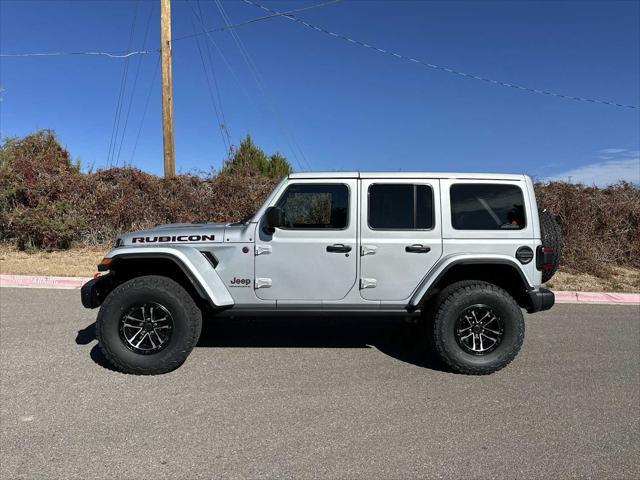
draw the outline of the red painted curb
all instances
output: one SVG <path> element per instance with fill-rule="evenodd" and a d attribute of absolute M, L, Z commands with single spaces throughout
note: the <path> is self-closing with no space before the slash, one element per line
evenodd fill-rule
<path fill-rule="evenodd" d="M 40 288 L 69 289 L 78 289 L 92 278 L 78 277 L 32 276 L 33 275 L 0 275 L 0 286 L 5 287 Z M 557 303 L 587 303 L 620 304 L 640 305 L 640 293 L 587 292 L 565 291 L 554 291 Z"/>
<path fill-rule="evenodd" d="M 640 304 L 640 293 L 624 293 L 604 292 L 600 293 L 590 292 L 577 292 L 578 302 L 599 303 L 606 303 L 629 304 Z"/>
<path fill-rule="evenodd" d="M 0 275 L 0 286 L 5 287 L 41 288 L 74 289 L 78 289 L 91 278 L 79 277 L 66 277 L 44 276 L 20 275 Z"/>

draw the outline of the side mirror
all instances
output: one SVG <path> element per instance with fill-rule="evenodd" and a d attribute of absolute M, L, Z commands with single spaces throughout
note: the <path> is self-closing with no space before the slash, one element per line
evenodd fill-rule
<path fill-rule="evenodd" d="M 270 235 L 274 233 L 276 228 L 282 227 L 285 224 L 284 213 L 282 209 L 278 207 L 269 207 L 266 211 L 264 218 L 263 226 L 263 230 Z"/>

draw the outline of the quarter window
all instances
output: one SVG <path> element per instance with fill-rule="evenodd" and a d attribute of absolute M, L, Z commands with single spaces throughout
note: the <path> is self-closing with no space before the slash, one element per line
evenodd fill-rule
<path fill-rule="evenodd" d="M 526 224 L 524 204 L 522 191 L 518 186 L 503 184 L 456 184 L 451 186 L 450 191 L 452 222 L 453 228 L 461 230 L 516 230 L 523 229 Z"/>
<path fill-rule="evenodd" d="M 369 187 L 368 223 L 371 229 L 416 230 L 433 228 L 433 192 L 431 187 L 427 185 L 401 184 L 374 184 Z"/>
<path fill-rule="evenodd" d="M 345 229 L 348 224 L 349 191 L 347 186 L 342 184 L 294 184 L 288 187 L 282 198 L 278 201 L 277 206 L 283 210 L 285 219 L 285 228 L 296 229 Z"/>

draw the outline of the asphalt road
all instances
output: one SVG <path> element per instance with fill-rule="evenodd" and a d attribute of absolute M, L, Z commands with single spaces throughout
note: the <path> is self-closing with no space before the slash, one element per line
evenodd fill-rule
<path fill-rule="evenodd" d="M 470 377 L 449 373 L 422 351 L 419 327 L 392 320 L 332 319 L 234 319 L 209 321 L 199 345 L 180 369 L 164 376 L 138 377 L 110 371 L 96 345 L 93 324 L 97 313 L 80 307 L 78 291 L 16 289 L 2 288 L 0 292 L 1 427 L 0 446 L 0 478 L 213 478 L 217 477 L 348 478 L 638 478 L 640 471 L 640 307 L 631 306 L 559 305 L 549 312 L 528 316 L 524 349 L 512 365 L 492 376 Z"/>

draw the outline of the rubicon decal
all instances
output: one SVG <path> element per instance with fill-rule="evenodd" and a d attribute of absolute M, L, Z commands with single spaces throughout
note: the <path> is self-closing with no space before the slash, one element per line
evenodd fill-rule
<path fill-rule="evenodd" d="M 215 235 L 180 235 L 178 236 L 161 236 L 133 237 L 132 243 L 163 243 L 186 242 L 198 242 L 215 241 Z"/>

